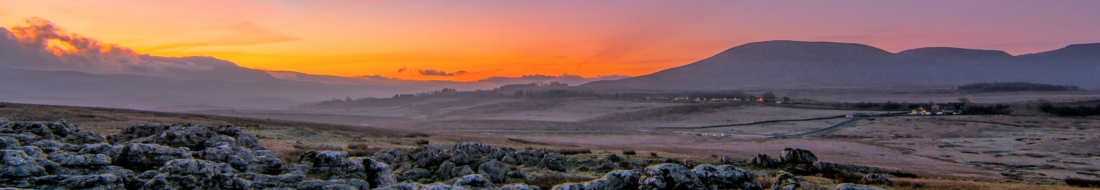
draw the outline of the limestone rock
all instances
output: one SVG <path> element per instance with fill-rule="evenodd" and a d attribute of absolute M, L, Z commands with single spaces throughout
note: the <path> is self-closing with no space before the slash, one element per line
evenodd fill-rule
<path fill-rule="evenodd" d="M 507 176 L 510 170 L 506 164 L 493 160 L 482 164 L 478 168 L 478 173 L 486 176 L 494 183 L 498 183 L 502 184 L 504 183 L 508 183 L 508 178 Z"/>
<path fill-rule="evenodd" d="M 7 178 L 21 178 L 46 175 L 46 170 L 42 166 L 41 167 L 33 157 L 28 156 L 21 150 L 0 150 L 0 161 L 2 161 L 0 168 L 0 179 Z"/>
<path fill-rule="evenodd" d="M 105 155 L 101 154 L 74 154 L 66 152 L 56 152 L 49 155 L 49 160 L 56 162 L 62 166 L 69 167 L 89 167 L 106 166 L 111 164 L 111 158 Z"/>
<path fill-rule="evenodd" d="M 675 164 L 665 164 L 650 166 L 645 168 L 639 183 L 640 189 L 647 190 L 699 189 L 705 189 L 705 187 L 695 174 L 695 173 L 681 165 Z"/>
<path fill-rule="evenodd" d="M 487 189 L 494 188 L 493 183 L 486 177 L 482 175 L 478 174 L 472 174 L 470 175 L 462 176 L 461 178 L 454 182 L 453 186 L 466 188 L 473 189 Z"/>
<path fill-rule="evenodd" d="M 868 174 L 863 177 L 860 181 L 860 183 L 865 184 L 890 184 L 892 183 L 886 175 L 871 173 L 873 174 Z"/>
<path fill-rule="evenodd" d="M 363 165 L 351 161 L 348 158 L 347 152 L 337 151 L 308 151 L 299 156 L 299 164 L 310 167 L 306 173 L 307 176 L 316 176 L 320 179 L 328 180 L 331 179 L 363 179 L 367 177 L 365 170 Z"/>
<path fill-rule="evenodd" d="M 534 186 L 523 184 L 509 184 L 511 185 L 506 185 L 500 188 L 499 190 L 541 190 L 541 188 Z"/>
<path fill-rule="evenodd" d="M 565 184 L 560 184 L 556 185 L 551 188 L 553 190 L 585 190 L 583 184 L 577 183 L 563 183 Z"/>
<path fill-rule="evenodd" d="M 757 190 L 762 189 L 760 182 L 755 179 L 755 175 L 745 170 L 727 165 L 718 166 L 708 165 L 701 165 L 696 167 L 692 170 L 704 185 L 705 185 L 710 189 L 734 189 Z"/>
<path fill-rule="evenodd" d="M 606 174 L 599 179 L 583 183 L 584 189 L 639 189 L 639 185 L 638 182 L 641 176 L 637 173 L 633 171 L 625 170 L 619 170 L 617 171 L 613 171 Z"/>
<path fill-rule="evenodd" d="M 234 177 L 250 180 L 252 181 L 252 187 L 257 189 L 280 188 L 297 188 L 299 183 L 310 179 L 310 178 L 300 174 L 293 173 L 278 175 L 270 175 L 251 173 L 245 173 L 243 174 L 238 174 Z"/>
<path fill-rule="evenodd" d="M 396 183 L 396 179 L 390 166 L 385 163 L 374 160 L 370 158 L 363 158 L 358 160 L 358 163 L 364 168 L 366 176 L 366 181 L 370 183 L 372 188 L 384 187 L 392 185 Z"/>
<path fill-rule="evenodd" d="M 354 179 L 342 179 L 338 180 L 330 180 L 326 181 L 318 180 L 312 180 L 300 182 L 295 189 L 304 190 L 331 190 L 335 189 L 350 190 L 369 190 L 370 188 L 368 183 L 362 180 Z"/>
<path fill-rule="evenodd" d="M 123 148 L 119 155 L 117 164 L 126 168 L 141 171 L 159 168 L 169 161 L 177 159 L 187 159 L 192 158 L 188 148 L 172 148 L 155 144 L 129 144 Z"/>
<path fill-rule="evenodd" d="M 801 184 L 800 185 L 801 180 L 792 174 L 782 171 L 780 171 L 777 175 L 775 180 L 772 186 L 772 190 L 797 190 L 802 189 Z"/>
<path fill-rule="evenodd" d="M 791 148 L 785 148 L 780 159 L 780 163 L 791 164 L 813 164 L 817 159 L 815 155 L 811 152 L 807 150 Z"/>
<path fill-rule="evenodd" d="M 758 154 L 751 159 L 750 163 L 752 164 L 760 167 L 771 168 L 779 166 L 779 161 L 778 161 L 773 158 L 772 158 L 765 154 Z"/>
<path fill-rule="evenodd" d="M 204 160 L 186 159 L 177 159 L 170 161 L 157 170 L 157 175 L 145 183 L 141 189 L 157 190 L 170 189 L 248 189 L 252 183 L 248 180 L 235 177 L 238 172 L 227 164 L 223 163 L 218 163 Z"/>
<path fill-rule="evenodd" d="M 406 171 L 402 174 L 402 180 L 406 180 L 417 181 L 424 179 L 431 178 L 432 176 L 430 172 L 426 169 L 420 168 L 414 168 L 414 169 Z"/>
<path fill-rule="evenodd" d="M 848 183 L 838 184 L 835 190 L 884 190 L 883 188 L 873 187 L 874 186 L 859 185 Z"/>
<path fill-rule="evenodd" d="M 563 172 L 567 170 L 565 163 L 567 159 L 564 155 L 559 154 L 555 153 L 550 153 L 543 157 L 540 161 L 540 165 L 541 167 L 555 171 Z"/>

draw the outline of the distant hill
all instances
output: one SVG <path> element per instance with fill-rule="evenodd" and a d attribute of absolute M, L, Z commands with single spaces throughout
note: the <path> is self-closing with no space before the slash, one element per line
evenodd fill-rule
<path fill-rule="evenodd" d="M 805 88 L 889 87 L 906 86 L 955 86 L 972 83 L 995 82 L 1030 82 L 1080 86 L 1087 89 L 1100 88 L 1100 58 L 1100 44 L 1071 45 L 1061 49 L 1033 54 L 1014 56 L 1002 51 L 940 47 L 922 48 L 893 53 L 862 44 L 822 42 L 778 41 L 765 41 L 738 46 L 697 62 L 651 74 L 618 80 L 593 82 L 581 86 L 585 88 L 610 89 L 669 90 L 766 89 Z"/>

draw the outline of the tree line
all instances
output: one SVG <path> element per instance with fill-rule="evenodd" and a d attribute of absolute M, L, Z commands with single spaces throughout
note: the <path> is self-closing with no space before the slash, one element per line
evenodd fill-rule
<path fill-rule="evenodd" d="M 963 91 L 988 92 L 1005 92 L 1028 91 L 1078 91 L 1082 89 L 1078 86 L 1066 85 L 1059 85 L 1045 84 L 1022 82 L 998 82 L 996 83 L 976 83 L 959 86 L 957 89 Z"/>

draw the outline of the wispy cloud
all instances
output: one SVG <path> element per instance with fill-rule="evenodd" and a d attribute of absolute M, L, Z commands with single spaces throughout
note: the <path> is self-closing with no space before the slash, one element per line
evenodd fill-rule
<path fill-rule="evenodd" d="M 269 29 L 251 22 L 243 22 L 227 26 L 211 28 L 214 30 L 221 31 L 220 34 L 206 37 L 198 42 L 178 43 L 171 44 L 149 48 L 148 51 L 180 51 L 198 47 L 217 46 L 244 45 L 253 45 L 293 41 L 300 40 L 300 38 L 283 34 L 279 32 Z"/>

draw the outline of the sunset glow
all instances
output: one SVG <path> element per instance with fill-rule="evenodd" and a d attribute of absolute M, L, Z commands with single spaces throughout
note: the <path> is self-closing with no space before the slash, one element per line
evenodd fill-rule
<path fill-rule="evenodd" d="M 1054 49 L 1073 43 L 1100 42 L 1100 14 L 1094 10 L 1100 3 L 1091 1 L 1074 4 L 1052 4 L 1036 1 L 935 1 L 905 2 L 864 0 L 792 3 L 780 4 L 767 1 L 693 1 L 689 4 L 675 1 L 355 1 L 216 0 L 178 1 L 99 0 L 77 1 L 27 1 L 5 0 L 0 8 L 0 26 L 8 28 L 19 25 L 27 18 L 36 17 L 52 21 L 69 32 L 131 49 L 137 53 L 161 56 L 210 56 L 232 61 L 244 67 L 343 76 L 381 76 L 405 79 L 471 81 L 495 76 L 550 75 L 572 74 L 588 77 L 611 75 L 641 75 L 691 63 L 731 47 L 751 42 L 773 40 L 831 41 L 867 44 L 895 52 L 913 48 L 942 46 L 1006 50 L 1015 55 Z M 73 44 L 51 40 L 47 47 L 56 55 L 75 53 Z"/>

